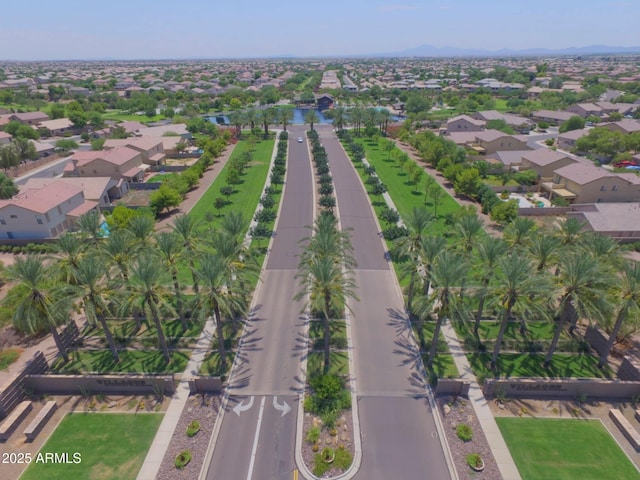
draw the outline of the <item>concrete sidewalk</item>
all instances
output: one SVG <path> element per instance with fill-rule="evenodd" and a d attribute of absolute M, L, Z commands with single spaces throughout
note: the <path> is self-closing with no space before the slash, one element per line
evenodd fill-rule
<path fill-rule="evenodd" d="M 441 331 L 447 343 L 461 378 L 469 382 L 470 387 L 468 396 L 488 442 L 502 476 L 504 480 L 521 480 L 521 477 L 498 427 L 493 415 L 472 370 L 455 332 L 449 321 L 445 320 L 442 325 Z"/>

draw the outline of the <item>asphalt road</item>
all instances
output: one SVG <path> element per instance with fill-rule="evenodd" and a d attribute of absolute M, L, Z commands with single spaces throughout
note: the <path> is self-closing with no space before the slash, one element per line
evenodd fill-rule
<path fill-rule="evenodd" d="M 305 320 L 301 313 L 302 303 L 291 300 L 299 288 L 295 277 L 298 261 L 297 256 L 301 249 L 299 242 L 311 232 L 305 227 L 313 223 L 313 181 L 307 142 L 297 143 L 297 137 L 303 135 L 304 126 L 290 127 L 289 157 L 283 203 L 269 257 L 238 352 L 239 358 L 228 383 L 229 401 L 225 409 L 212 458 L 207 471 L 207 479 L 218 480 L 283 480 L 293 478 L 297 407 L 299 395 L 303 392 L 302 363 L 306 340 L 303 336 Z"/>
<path fill-rule="evenodd" d="M 360 301 L 352 302 L 352 335 L 358 403 L 362 440 L 362 465 L 355 478 L 360 480 L 413 479 L 445 479 L 450 478 L 442 446 L 438 438 L 434 416 L 427 399 L 425 378 L 420 372 L 420 358 L 415 345 L 410 338 L 407 319 L 404 315 L 402 298 L 387 260 L 379 230 L 362 183 L 330 127 L 320 126 L 319 133 L 328 155 L 335 188 L 342 227 L 351 230 L 354 252 L 358 265 L 354 273 Z"/>

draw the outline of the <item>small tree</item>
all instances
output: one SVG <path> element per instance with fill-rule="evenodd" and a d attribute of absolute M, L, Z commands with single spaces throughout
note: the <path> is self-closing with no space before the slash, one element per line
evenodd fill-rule
<path fill-rule="evenodd" d="M 226 206 L 227 202 L 226 200 L 221 197 L 216 197 L 213 204 L 214 208 L 218 211 L 218 216 L 220 216 L 220 210 Z"/>
<path fill-rule="evenodd" d="M 150 195 L 149 205 L 157 216 L 164 210 L 168 211 L 173 207 L 179 206 L 182 200 L 182 197 L 179 192 L 172 188 L 162 184 L 161 187 Z"/>
<path fill-rule="evenodd" d="M 506 202 L 501 202 L 495 205 L 492 209 L 490 215 L 491 219 L 497 223 L 501 225 L 505 225 L 513 221 L 517 217 L 518 213 L 518 204 L 517 200 L 513 199 Z"/>
<path fill-rule="evenodd" d="M 226 197 L 228 202 L 229 197 L 235 192 L 234 188 L 230 185 L 224 185 L 224 186 L 220 188 L 220 193 Z"/>

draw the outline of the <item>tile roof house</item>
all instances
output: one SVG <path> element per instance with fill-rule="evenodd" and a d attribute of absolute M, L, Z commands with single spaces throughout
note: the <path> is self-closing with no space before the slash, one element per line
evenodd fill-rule
<path fill-rule="evenodd" d="M 587 230 L 596 232 L 610 237 L 621 242 L 635 242 L 640 241 L 640 203 L 599 203 L 593 204 L 576 205 L 571 212 L 567 212 L 567 217 L 573 217 L 584 223 Z"/>
<path fill-rule="evenodd" d="M 503 150 L 523 150 L 527 149 L 527 141 L 526 137 L 511 135 L 505 133 L 497 130 L 487 130 L 485 131 L 476 133 L 476 142 L 480 148 L 477 150 L 481 153 L 488 154 Z"/>
<path fill-rule="evenodd" d="M 156 137 L 175 136 L 180 137 L 183 139 L 191 139 L 192 137 L 191 133 L 187 129 L 186 124 L 170 124 L 158 126 L 141 128 L 137 132 L 137 136 L 147 136 Z"/>
<path fill-rule="evenodd" d="M 589 134 L 589 130 L 585 129 L 580 129 L 576 130 L 572 130 L 558 135 L 557 144 L 558 148 L 564 150 L 571 150 L 576 147 L 577 140 Z"/>
<path fill-rule="evenodd" d="M 554 175 L 554 171 L 560 168 L 577 162 L 566 154 L 543 148 L 538 149 L 525 152 L 522 156 L 521 169 L 530 169 L 535 171 L 541 179 L 551 179 Z"/>
<path fill-rule="evenodd" d="M 97 202 L 101 207 L 111 205 L 113 201 L 117 200 L 126 194 L 129 190 L 128 183 L 122 179 L 118 179 L 109 177 L 73 177 L 51 178 L 32 178 L 28 179 L 21 189 L 37 189 L 42 188 L 56 182 L 62 182 L 66 184 L 78 187 L 82 189 L 85 199 Z"/>
<path fill-rule="evenodd" d="M 24 124 L 29 125 L 35 125 L 41 122 L 49 120 L 49 116 L 43 112 L 38 111 L 34 112 L 17 113 L 10 115 L 9 119 L 13 121 L 17 121 Z"/>
<path fill-rule="evenodd" d="M 551 200 L 556 196 L 563 197 L 571 203 L 631 202 L 640 202 L 640 177 L 632 173 L 617 174 L 591 164 L 579 163 L 573 163 L 555 170 L 552 182 L 541 182 L 542 189 L 548 192 Z"/>
<path fill-rule="evenodd" d="M 0 239 L 18 239 L 33 240 L 51 238 L 55 238 L 73 226 L 79 216 L 96 208 L 99 204 L 94 201 L 86 200 L 80 187 L 68 184 L 61 181 L 56 181 L 48 185 L 38 188 L 31 188 L 23 189 L 11 199 L 0 200 Z"/>
<path fill-rule="evenodd" d="M 486 122 L 483 120 L 479 120 L 466 115 L 458 115 L 460 116 L 453 117 L 448 120 L 446 129 L 447 133 L 460 132 L 479 132 L 483 130 Z"/>
<path fill-rule="evenodd" d="M 532 118 L 538 122 L 542 121 L 553 124 L 559 124 L 564 122 L 568 120 L 572 117 L 577 115 L 571 112 L 559 111 L 544 110 L 540 110 L 532 113 Z"/>
<path fill-rule="evenodd" d="M 138 151 L 125 146 L 103 151 L 83 151 L 75 152 L 71 158 L 71 162 L 65 167 L 64 176 L 89 177 L 104 177 L 121 178 L 127 181 L 134 182 L 139 182 L 143 180 L 145 168 L 142 163 L 142 153 Z"/>
<path fill-rule="evenodd" d="M 624 134 L 628 134 L 636 132 L 640 132 L 640 121 L 631 119 L 624 119 L 619 121 L 603 124 L 602 126 L 612 131 L 616 131 Z"/>
<path fill-rule="evenodd" d="M 108 150 L 120 147 L 127 147 L 142 153 L 142 162 L 148 165 L 159 165 L 164 163 L 166 158 L 164 151 L 163 142 L 164 138 L 172 138 L 170 137 L 164 137 L 160 138 L 154 137 L 134 137 L 126 139 L 106 139 L 103 149 Z"/>
<path fill-rule="evenodd" d="M 602 108 L 595 104 L 591 103 L 582 103 L 578 104 L 572 105 L 566 108 L 566 112 L 570 112 L 585 118 L 592 115 L 599 116 L 603 116 L 605 112 L 604 112 Z"/>
<path fill-rule="evenodd" d="M 12 135 L 6 132 L 2 131 L 0 131 L 0 145 L 2 145 L 9 144 L 13 138 Z"/>
<path fill-rule="evenodd" d="M 60 119 L 48 120 L 40 122 L 35 126 L 39 129 L 46 129 L 50 131 L 53 136 L 60 136 L 67 132 L 74 132 L 74 127 L 73 122 L 67 118 L 58 118 Z"/>

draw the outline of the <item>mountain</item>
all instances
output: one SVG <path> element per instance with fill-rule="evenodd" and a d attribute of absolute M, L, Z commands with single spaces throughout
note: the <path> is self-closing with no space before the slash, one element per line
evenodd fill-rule
<path fill-rule="evenodd" d="M 508 49 L 493 50 L 473 48 L 462 48 L 446 46 L 442 47 L 438 47 L 431 45 L 422 45 L 417 47 L 395 52 L 387 53 L 381 55 L 387 57 L 467 57 L 471 56 L 480 57 L 517 56 L 571 55 L 613 54 L 640 53 L 640 46 L 636 47 L 630 47 L 599 45 L 595 45 L 580 47 L 573 47 L 556 49 L 538 48 L 522 49 L 518 50 Z"/>

